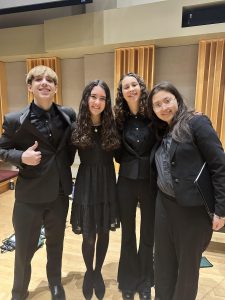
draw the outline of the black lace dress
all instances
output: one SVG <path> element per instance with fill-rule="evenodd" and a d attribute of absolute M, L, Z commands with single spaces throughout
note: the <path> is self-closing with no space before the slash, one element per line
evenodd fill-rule
<path fill-rule="evenodd" d="M 73 200 L 71 216 L 71 222 L 73 231 L 77 234 L 88 234 L 94 232 L 107 232 L 110 230 L 114 230 L 118 227 L 116 201 L 116 179 L 113 158 L 113 151 L 106 151 L 102 149 L 100 137 L 101 126 L 93 126 L 94 146 L 84 149 L 78 149 L 78 153 L 80 158 L 80 163 L 77 174 L 73 196 Z"/>

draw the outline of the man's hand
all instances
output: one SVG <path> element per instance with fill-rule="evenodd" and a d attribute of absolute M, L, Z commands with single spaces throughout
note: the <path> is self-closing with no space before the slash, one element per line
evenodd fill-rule
<path fill-rule="evenodd" d="M 23 152 L 22 157 L 22 163 L 27 164 L 25 165 L 30 165 L 35 166 L 39 164 L 41 160 L 41 152 L 39 151 L 34 151 L 36 150 L 38 146 L 38 142 L 36 140 L 35 143 L 25 151 Z"/>

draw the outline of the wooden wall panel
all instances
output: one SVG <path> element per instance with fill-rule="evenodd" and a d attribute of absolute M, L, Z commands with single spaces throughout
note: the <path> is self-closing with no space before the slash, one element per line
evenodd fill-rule
<path fill-rule="evenodd" d="M 200 111 L 209 116 L 215 129 L 217 132 L 225 148 L 225 95 L 224 91 L 225 87 L 225 39 L 210 40 L 200 41 L 199 44 L 198 62 L 197 73 L 196 89 L 195 106 L 197 111 Z"/>
<path fill-rule="evenodd" d="M 61 70 L 61 66 L 60 59 L 56 57 L 53 57 L 49 58 L 40 58 L 28 59 L 26 60 L 27 68 L 27 72 L 28 72 L 34 67 L 40 65 L 44 65 L 49 67 L 53 69 L 56 73 L 58 77 L 58 89 L 54 99 L 55 103 L 60 104 L 62 104 L 62 87 Z M 32 93 L 28 92 L 28 102 L 31 102 L 33 98 Z"/>
<path fill-rule="evenodd" d="M 6 75 L 5 64 L 2 62 L 0 62 L 0 136 L 2 133 L 2 125 L 4 117 L 8 110 L 7 99 L 7 86 Z"/>
<path fill-rule="evenodd" d="M 115 65 L 114 78 L 115 96 L 116 94 L 116 89 L 119 81 L 121 77 L 125 74 L 129 72 L 133 72 L 139 74 L 144 80 L 148 89 L 151 89 L 153 85 L 154 68 L 155 50 L 154 44 L 153 45 L 145 46 L 125 48 L 119 48 L 115 50 Z"/>

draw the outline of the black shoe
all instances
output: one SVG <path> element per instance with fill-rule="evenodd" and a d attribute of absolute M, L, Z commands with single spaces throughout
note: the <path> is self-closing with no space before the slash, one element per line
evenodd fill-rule
<path fill-rule="evenodd" d="M 66 300 L 65 293 L 64 289 L 62 285 L 51 285 L 53 286 L 49 286 L 51 292 L 52 298 L 50 299 L 55 300 Z"/>
<path fill-rule="evenodd" d="M 27 292 L 26 292 L 21 296 L 12 296 L 11 300 L 26 300 L 29 294 L 28 290 Z"/>
<path fill-rule="evenodd" d="M 149 279 L 147 279 L 145 283 L 138 289 L 139 295 L 139 299 L 142 300 L 151 300 L 151 280 Z"/>
<path fill-rule="evenodd" d="M 103 278 L 101 272 L 95 271 L 94 274 L 94 286 L 95 294 L 97 298 L 97 299 L 102 300 L 104 298 L 105 292 L 105 286 Z"/>
<path fill-rule="evenodd" d="M 91 299 L 93 295 L 94 279 L 94 272 L 92 271 L 86 271 L 85 276 L 84 274 L 83 287 L 82 285 L 83 294 L 86 300 L 90 300 Z"/>
<path fill-rule="evenodd" d="M 125 290 L 123 291 L 122 292 L 122 296 L 123 300 L 133 300 L 134 298 L 134 292 L 133 291 Z"/>
<path fill-rule="evenodd" d="M 151 300 L 151 292 L 149 291 L 141 291 L 143 292 L 139 292 L 139 296 L 140 300 Z"/>

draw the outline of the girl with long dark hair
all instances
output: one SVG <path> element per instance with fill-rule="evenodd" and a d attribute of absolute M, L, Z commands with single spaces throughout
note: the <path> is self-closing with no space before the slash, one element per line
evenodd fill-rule
<path fill-rule="evenodd" d="M 152 120 L 152 126 L 157 135 L 158 141 L 152 150 L 150 161 L 151 165 L 151 182 L 155 182 L 157 190 L 155 224 L 155 295 L 157 300 L 192 300 L 196 299 L 198 288 L 199 270 L 202 253 L 209 244 L 212 234 L 212 230 L 219 230 L 225 223 L 225 155 L 220 141 L 210 121 L 207 117 L 188 110 L 180 93 L 175 86 L 168 82 L 162 82 L 154 86 L 149 96 L 150 116 Z M 195 183 L 203 166 L 204 166 L 203 189 L 212 182 L 212 189 L 211 194 L 213 201 L 212 206 L 215 206 L 215 213 L 208 216 L 204 204 L 204 200 Z"/>
<path fill-rule="evenodd" d="M 110 90 L 105 82 L 100 80 L 94 80 L 85 87 L 80 104 L 79 111 L 76 124 L 72 134 L 72 142 L 77 148 L 81 163 L 80 163 L 75 184 L 71 217 L 72 228 L 75 233 L 83 235 L 82 252 L 84 260 L 87 270 L 84 277 L 83 286 L 83 292 L 85 299 L 91 299 L 94 289 L 97 299 L 103 299 L 105 292 L 105 286 L 101 271 L 108 247 L 109 239 L 109 230 L 115 230 L 118 224 L 115 201 L 116 197 L 116 179 L 113 160 L 114 150 L 118 148 L 120 144 L 113 115 L 111 104 Z M 93 266 L 94 255 L 95 257 L 95 269 Z"/>

